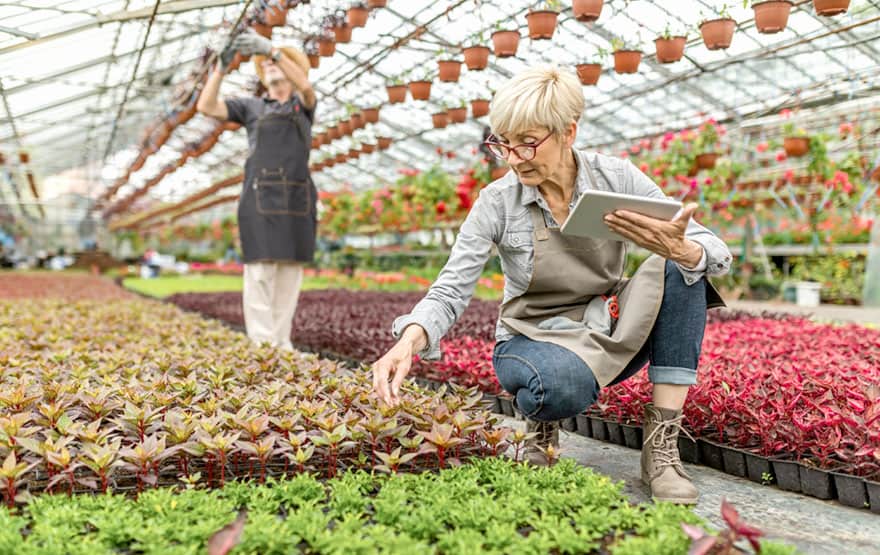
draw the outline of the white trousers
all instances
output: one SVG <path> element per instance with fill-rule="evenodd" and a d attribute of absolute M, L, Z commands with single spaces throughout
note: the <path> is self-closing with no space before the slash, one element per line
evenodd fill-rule
<path fill-rule="evenodd" d="M 274 346 L 292 350 L 291 331 L 303 277 L 303 265 L 298 263 L 257 262 L 244 265 L 243 301 L 243 310 L 247 335 L 253 342 L 260 343 L 267 342 Z"/>

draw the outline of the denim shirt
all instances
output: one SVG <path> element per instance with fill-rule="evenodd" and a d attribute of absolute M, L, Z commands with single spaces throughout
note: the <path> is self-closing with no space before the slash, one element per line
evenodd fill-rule
<path fill-rule="evenodd" d="M 446 264 L 424 297 L 409 314 L 396 318 L 392 326 L 392 334 L 397 340 L 408 325 L 417 324 L 426 329 L 428 340 L 426 348 L 418 353 L 424 360 L 440 359 L 440 340 L 465 311 L 494 245 L 497 249 L 504 277 L 503 303 L 524 294 L 530 283 L 533 267 L 533 227 L 527 208 L 533 202 L 541 208 L 548 227 L 559 227 L 546 202 L 536 187 L 523 186 L 512 171 L 482 189 L 462 225 Z M 657 185 L 629 161 L 596 153 L 574 150 L 578 169 L 575 192 L 570 206 L 571 210 L 582 193 L 592 188 L 584 161 L 590 165 L 600 190 L 658 198 L 668 198 Z M 725 243 L 713 233 L 691 219 L 685 236 L 703 247 L 703 258 L 692 270 L 677 264 L 686 284 L 692 285 L 705 275 L 714 276 L 728 273 L 732 256 Z M 498 320 L 496 327 L 496 342 L 505 341 L 513 336 Z"/>

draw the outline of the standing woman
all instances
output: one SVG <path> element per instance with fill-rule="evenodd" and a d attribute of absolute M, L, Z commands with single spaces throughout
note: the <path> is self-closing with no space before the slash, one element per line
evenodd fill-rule
<path fill-rule="evenodd" d="M 269 40 L 249 30 L 238 36 L 208 80 L 198 100 L 197 109 L 205 115 L 242 124 L 247 130 L 249 153 L 245 166 L 244 184 L 238 208 L 238 222 L 244 262 L 243 306 L 247 334 L 256 343 L 266 342 L 282 348 L 292 349 L 291 330 L 303 276 L 303 265 L 313 260 L 317 222 L 316 211 L 317 193 L 310 176 L 308 164 L 316 97 L 308 76 L 309 64 L 306 55 L 293 48 L 274 48 Z M 226 67 L 235 51 L 253 58 L 257 74 L 268 91 L 265 97 L 244 97 L 220 100 L 218 94 Z"/>
<path fill-rule="evenodd" d="M 677 444 L 688 387 L 695 383 L 707 308 L 724 304 L 704 276 L 725 274 L 732 258 L 724 242 L 691 218 L 698 205 L 689 204 L 670 222 L 619 210 L 605 219 L 612 230 L 652 253 L 630 280 L 625 279 L 626 242 L 561 235 L 559 227 L 585 191 L 593 189 L 665 199 L 657 185 L 627 160 L 572 149 L 585 102 L 580 82 L 572 73 L 554 68 L 536 68 L 523 71 L 504 84 L 493 99 L 489 118 L 493 134 L 485 143 L 495 155 L 507 161 L 512 170 L 482 190 L 462 226 L 447 263 L 423 300 L 408 314 L 395 319 L 392 332 L 399 341 L 373 365 L 374 390 L 386 403 L 395 403 L 414 354 L 430 359 L 440 358 L 440 339 L 464 312 L 493 245 L 497 246 L 506 283 L 497 326 L 493 365 L 501 386 L 514 396 L 516 409 L 527 417 L 527 429 L 538 436 L 526 454 L 529 461 L 542 463 L 541 449 L 558 444 L 559 420 L 577 415 L 596 402 L 600 388 L 623 381 L 647 366 L 653 389 L 653 402 L 644 406 L 644 439 L 641 461 L 642 477 L 656 500 L 695 504 L 698 493 L 681 465 Z"/>

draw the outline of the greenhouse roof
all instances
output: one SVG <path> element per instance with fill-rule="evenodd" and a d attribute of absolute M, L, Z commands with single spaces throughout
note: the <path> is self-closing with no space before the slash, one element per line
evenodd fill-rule
<path fill-rule="evenodd" d="M 645 55 L 637 74 L 616 74 L 607 59 L 598 85 L 584 88 L 587 104 L 578 139 L 579 146 L 609 149 L 635 139 L 696 124 L 708 117 L 739 124 L 779 113 L 780 107 L 811 106 L 878 95 L 880 81 L 880 0 L 855 0 L 846 14 L 828 18 L 816 16 L 812 1 L 796 0 L 786 30 L 776 34 L 758 34 L 752 9 L 738 3 L 729 9 L 738 26 L 730 49 L 708 51 L 696 26 L 701 20 L 714 17 L 716 4 L 699 0 L 666 2 L 607 0 L 598 22 L 583 23 L 574 18 L 570 2 L 565 2 L 553 40 L 529 40 L 525 15 L 538 4 L 524 0 L 477 1 L 390 0 L 385 8 L 373 10 L 365 26 L 354 29 L 352 42 L 338 45 L 334 56 L 324 57 L 309 75 L 319 97 L 316 131 L 346 115 L 346 104 L 364 108 L 387 100 L 384 86 L 394 77 L 434 70 L 441 48 L 461 58 L 460 45 L 491 44 L 489 36 L 496 25 L 519 27 L 522 38 L 516 57 L 491 58 L 487 70 L 463 72 L 459 83 L 434 82 L 431 99 L 382 106 L 380 122 L 353 135 L 388 135 L 395 140 L 389 149 L 315 173 L 317 187 L 331 191 L 349 183 L 357 190 L 395 179 L 401 167 L 426 168 L 438 162 L 436 147 L 459 154 L 446 164 L 470 164 L 486 124 L 486 117 L 434 130 L 430 115 L 444 105 L 491 96 L 493 88 L 528 65 L 552 63 L 571 67 L 609 49 L 612 37 L 640 43 Z M 21 176 L 29 168 L 40 184 L 64 182 L 58 175 L 79 175 L 91 198 L 106 194 L 137 158 L 146 128 L 178 108 L 205 69 L 208 49 L 215 51 L 225 46 L 230 29 L 261 2 L 226 0 L 17 0 L 0 3 L 0 87 L 3 103 L 0 148 L 7 160 L 5 187 L 14 187 L 20 200 L 29 198 Z M 225 133 L 212 149 L 164 176 L 127 210 L 158 201 L 176 202 L 240 171 L 248 151 L 245 133 Z M 212 130 L 216 122 L 199 115 L 174 130 L 168 141 L 124 181 L 109 201 L 125 199 L 179 158 L 183 148 Z M 274 28 L 273 43 L 299 46 L 320 31 L 323 18 L 349 6 L 349 2 L 314 0 L 290 9 L 286 26 Z M 684 58 L 675 64 L 660 64 L 655 59 L 653 39 L 668 27 L 675 34 L 689 34 Z M 246 64 L 226 78 L 220 93 L 225 96 L 254 94 L 256 79 L 252 64 Z M 349 148 L 349 138 L 312 153 L 313 161 Z M 28 163 L 18 160 L 19 150 L 31 154 Z"/>

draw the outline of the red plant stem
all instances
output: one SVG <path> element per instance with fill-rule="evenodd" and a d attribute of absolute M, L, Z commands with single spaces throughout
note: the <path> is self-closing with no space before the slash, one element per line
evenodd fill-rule
<path fill-rule="evenodd" d="M 225 480 L 226 452 L 219 452 L 220 476 L 220 487 L 222 488 L 225 484 Z"/>
<path fill-rule="evenodd" d="M 72 496 L 73 491 L 74 487 L 74 483 L 73 472 L 68 468 L 65 469 L 65 474 L 66 472 L 68 479 L 69 487 L 68 496 Z"/>
<path fill-rule="evenodd" d="M 437 445 L 438 461 L 440 468 L 445 468 L 445 448 Z"/>
<path fill-rule="evenodd" d="M 7 507 L 13 510 L 15 501 L 16 491 L 14 480 L 10 479 L 7 479 Z"/>
<path fill-rule="evenodd" d="M 101 481 L 101 491 L 102 493 L 106 493 L 108 488 L 108 478 L 106 474 L 106 471 L 102 470 L 99 473 L 99 474 Z"/>

